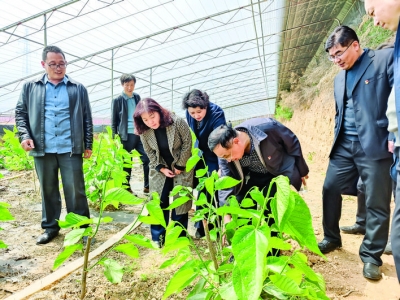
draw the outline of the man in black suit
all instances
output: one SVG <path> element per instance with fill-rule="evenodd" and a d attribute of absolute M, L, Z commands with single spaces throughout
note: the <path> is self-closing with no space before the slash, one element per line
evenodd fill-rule
<path fill-rule="evenodd" d="M 382 263 L 381 256 L 385 248 L 388 237 L 391 190 L 391 180 L 388 171 L 392 161 L 391 153 L 388 152 L 388 120 L 385 114 L 387 107 L 387 102 L 393 83 L 393 49 L 384 49 L 376 51 L 369 49 L 362 49 L 356 34 L 352 29 L 346 26 L 340 26 L 335 29 L 326 42 L 325 49 L 328 53 L 328 58 L 343 70 L 335 77 L 334 86 L 334 92 L 336 107 L 334 141 L 329 157 L 330 159 L 323 188 L 323 219 L 324 239 L 318 244 L 321 252 L 327 253 L 342 246 L 339 226 L 342 204 L 341 193 L 360 176 L 365 185 L 366 209 L 366 232 L 359 251 L 360 258 L 364 263 L 363 274 L 367 279 L 378 280 L 382 277 L 379 267 Z"/>

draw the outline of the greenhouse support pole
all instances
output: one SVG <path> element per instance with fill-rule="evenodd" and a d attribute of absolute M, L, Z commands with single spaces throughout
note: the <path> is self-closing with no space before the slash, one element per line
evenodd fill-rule
<path fill-rule="evenodd" d="M 111 101 L 113 101 L 113 81 L 114 75 L 113 77 L 114 67 L 114 50 L 113 48 L 111 53 L 112 54 L 111 63 Z"/>
<path fill-rule="evenodd" d="M 44 47 L 47 47 L 47 18 L 46 14 L 42 15 L 44 16 Z"/>
<path fill-rule="evenodd" d="M 173 79 L 170 81 L 172 82 L 171 87 L 171 92 L 172 96 L 171 101 L 171 111 L 173 111 L 173 104 L 174 94 Z"/>
<path fill-rule="evenodd" d="M 150 92 L 150 98 L 152 94 L 152 68 L 150 68 L 150 86 L 149 84 Z"/>

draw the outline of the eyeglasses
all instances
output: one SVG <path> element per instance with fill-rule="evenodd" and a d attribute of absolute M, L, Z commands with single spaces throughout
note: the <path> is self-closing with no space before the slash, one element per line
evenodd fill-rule
<path fill-rule="evenodd" d="M 67 67 L 67 63 L 55 64 L 48 64 L 46 63 L 50 68 L 54 70 L 58 68 L 63 69 L 65 69 Z"/>
<path fill-rule="evenodd" d="M 349 48 L 354 42 L 354 40 L 353 40 L 346 49 L 342 52 L 335 55 L 328 55 L 328 59 L 333 62 L 334 61 L 337 59 L 340 59 L 341 57 Z"/>

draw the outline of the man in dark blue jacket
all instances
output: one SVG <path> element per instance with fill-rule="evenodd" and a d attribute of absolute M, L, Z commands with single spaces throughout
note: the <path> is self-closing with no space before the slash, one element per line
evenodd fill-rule
<path fill-rule="evenodd" d="M 139 135 L 134 133 L 134 126 L 133 115 L 137 104 L 140 100 L 140 96 L 134 92 L 136 82 L 136 78 L 130 74 L 123 74 L 120 79 L 123 90 L 122 94 L 113 100 L 112 104 L 111 125 L 113 135 L 119 134 L 123 146 L 129 153 L 135 149 L 139 152 L 143 164 L 144 178 L 144 193 L 149 193 L 149 158 L 145 152 L 141 141 Z M 130 185 L 131 173 L 131 167 L 127 167 L 123 170 L 128 173 L 127 177 L 128 191 L 131 191 Z"/>
<path fill-rule="evenodd" d="M 398 124 L 400 124 L 400 34 L 398 28 L 399 28 L 400 12 L 400 1 L 394 0 L 365 0 L 365 9 L 368 15 L 374 18 L 374 24 L 393 31 L 397 31 L 394 52 L 394 79 L 395 97 L 396 109 Z M 395 263 L 398 280 L 400 281 L 400 199 L 400 167 L 397 163 L 397 179 L 396 196 L 395 209 L 392 216 L 391 237 L 392 251 Z M 396 156 L 400 157 L 400 148 L 396 147 L 395 152 Z M 398 132 L 400 132 L 400 126 L 398 126 Z"/>
<path fill-rule="evenodd" d="M 343 70 L 335 77 L 334 86 L 334 93 L 336 108 L 334 139 L 333 145 L 329 155 L 329 163 L 323 188 L 323 220 L 324 238 L 318 245 L 322 253 L 329 253 L 342 245 L 339 226 L 342 204 L 341 192 L 360 176 L 365 185 L 366 217 L 366 232 L 359 251 L 360 257 L 364 264 L 363 273 L 364 277 L 374 280 L 378 280 L 382 277 L 379 268 L 382 264 L 381 256 L 387 244 L 390 212 L 391 182 L 389 171 L 392 160 L 391 154 L 388 150 L 388 120 L 386 116 L 387 102 L 393 83 L 393 49 L 374 50 L 361 48 L 357 35 L 352 29 L 346 26 L 338 26 L 328 38 L 325 47 L 329 59 Z"/>

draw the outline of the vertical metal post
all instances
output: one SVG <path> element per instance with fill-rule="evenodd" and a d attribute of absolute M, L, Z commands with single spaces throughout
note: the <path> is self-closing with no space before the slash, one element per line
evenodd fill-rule
<path fill-rule="evenodd" d="M 174 95 L 174 89 L 173 80 L 172 78 L 171 91 L 172 95 L 171 104 L 171 111 L 173 111 L 173 107 Z"/>
<path fill-rule="evenodd" d="M 114 66 L 114 49 L 110 50 L 112 51 L 111 66 L 111 101 L 113 101 L 113 80 L 114 76 L 113 78 Z"/>
<path fill-rule="evenodd" d="M 152 94 L 152 68 L 150 68 L 150 98 Z"/>
<path fill-rule="evenodd" d="M 48 46 L 47 45 L 47 17 L 45 13 L 44 15 L 44 47 Z"/>

